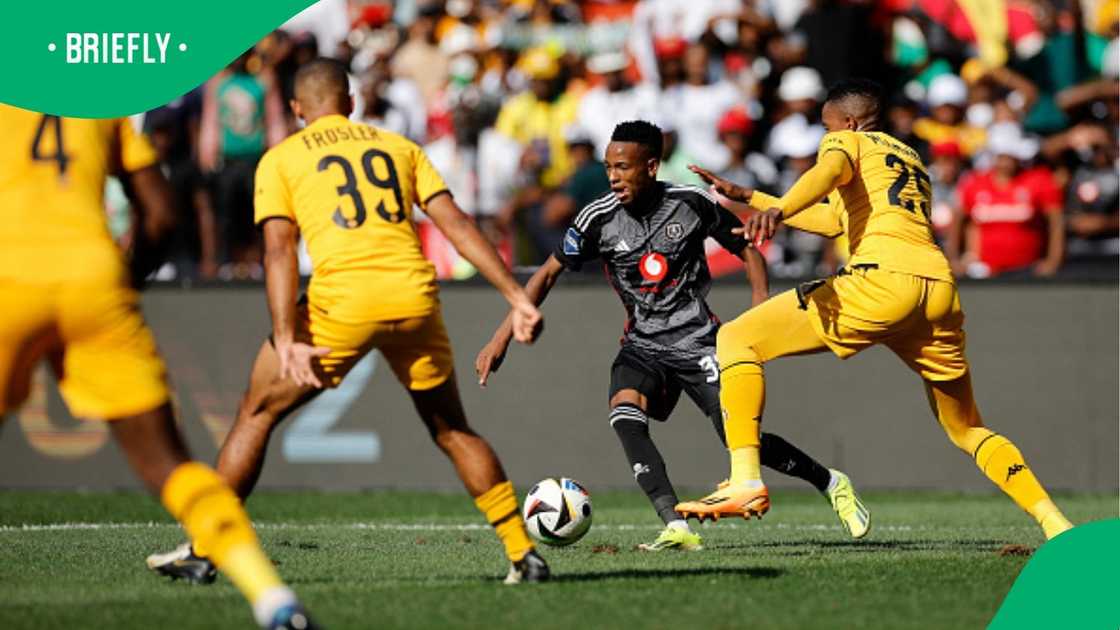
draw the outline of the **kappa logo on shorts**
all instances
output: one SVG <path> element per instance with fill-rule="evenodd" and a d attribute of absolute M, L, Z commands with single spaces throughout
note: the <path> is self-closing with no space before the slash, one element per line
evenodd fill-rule
<path fill-rule="evenodd" d="M 672 221 L 667 224 L 665 230 L 666 235 L 670 240 L 677 241 L 684 237 L 684 228 L 682 224 L 676 221 Z"/>

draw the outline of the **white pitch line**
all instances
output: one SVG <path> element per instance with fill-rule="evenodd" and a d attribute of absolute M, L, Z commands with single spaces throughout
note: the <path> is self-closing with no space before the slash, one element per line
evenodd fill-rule
<path fill-rule="evenodd" d="M 471 531 L 490 530 L 490 525 L 478 523 L 375 523 L 365 522 L 343 523 L 277 523 L 262 522 L 253 524 L 255 528 L 265 530 L 307 530 L 338 529 L 384 531 Z M 62 523 L 30 524 L 0 526 L 0 533 L 48 532 L 59 531 L 151 529 L 179 528 L 179 524 L 150 522 L 103 523 L 94 522 L 66 522 Z M 702 528 L 782 530 L 799 531 L 833 531 L 841 529 L 839 525 L 825 524 L 806 524 L 772 523 L 744 524 L 725 521 L 717 524 L 704 524 Z M 593 527 L 597 530 L 620 531 L 658 531 L 662 526 L 650 524 L 600 524 Z M 904 525 L 878 525 L 874 528 L 876 532 L 910 532 L 935 528 Z"/>

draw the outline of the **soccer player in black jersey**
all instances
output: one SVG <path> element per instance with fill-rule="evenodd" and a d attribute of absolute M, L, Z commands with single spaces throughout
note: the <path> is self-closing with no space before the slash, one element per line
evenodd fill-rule
<path fill-rule="evenodd" d="M 744 261 L 756 305 L 768 298 L 768 281 L 763 257 L 742 237 L 731 231 L 743 224 L 703 189 L 656 181 L 662 147 L 662 131 L 646 121 L 627 121 L 615 127 L 605 161 L 612 192 L 587 205 L 575 218 L 555 251 L 527 283 L 526 292 L 539 306 L 565 269 L 578 269 L 582 264 L 601 258 L 628 314 L 622 346 L 612 367 L 609 400 L 610 424 L 618 436 L 637 481 L 666 525 L 656 542 L 640 546 L 644 550 L 701 549 L 701 538 L 674 509 L 678 501 L 663 460 L 650 435 L 648 418 L 667 420 L 683 390 L 708 416 L 721 440 L 725 442 L 719 395 L 719 369 L 714 351 L 719 322 L 705 301 L 711 281 L 703 245 L 709 236 Z M 856 539 L 868 533 L 870 518 L 845 474 L 826 468 L 777 435 L 763 433 L 761 443 L 762 465 L 806 480 L 829 498 L 844 527 Z M 509 316 L 475 360 L 481 386 L 500 367 L 512 336 Z"/>

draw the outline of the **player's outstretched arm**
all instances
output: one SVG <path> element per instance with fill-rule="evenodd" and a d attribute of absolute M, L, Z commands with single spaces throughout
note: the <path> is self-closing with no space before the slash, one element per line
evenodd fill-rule
<path fill-rule="evenodd" d="M 764 258 L 754 246 L 746 246 L 741 253 L 741 257 L 744 261 L 747 277 L 752 290 L 752 306 L 757 306 L 769 298 L 769 282 L 767 266 Z"/>
<path fill-rule="evenodd" d="M 157 165 L 152 165 L 127 174 L 127 183 L 126 190 L 130 191 L 129 195 L 138 223 L 134 231 L 130 260 L 130 273 L 133 285 L 139 287 L 145 278 L 162 263 L 167 240 L 175 226 L 175 218 L 172 193 L 169 184 Z"/>
<path fill-rule="evenodd" d="M 513 336 L 520 343 L 532 344 L 539 335 L 543 324 L 541 314 L 511 274 L 492 246 L 479 231 L 473 222 L 456 204 L 450 194 L 440 194 L 427 202 L 425 211 L 461 255 L 476 267 L 483 276 L 501 292 L 511 306 Z"/>
<path fill-rule="evenodd" d="M 710 186 L 710 190 L 719 196 L 732 202 L 736 202 L 745 204 L 750 202 L 751 197 L 754 192 L 753 189 L 737 185 L 730 181 L 716 175 L 710 171 L 694 164 L 690 164 L 688 168 Z"/>
<path fill-rule="evenodd" d="M 485 387 L 490 374 L 497 371 L 504 360 L 507 349 L 513 334 L 513 312 L 511 311 L 499 326 L 492 338 L 482 349 L 477 356 L 475 366 L 480 386 Z M 565 269 L 555 256 L 551 256 L 538 269 L 526 284 L 525 291 L 534 305 L 540 306 Z"/>
<path fill-rule="evenodd" d="M 313 358 L 328 355 L 330 348 L 315 347 L 295 340 L 298 284 L 298 229 L 294 222 L 286 218 L 272 217 L 262 224 L 264 240 L 264 261 L 268 302 L 273 324 L 273 344 L 279 358 L 281 378 L 290 378 L 298 384 L 321 388 L 322 384 L 313 370 L 312 364 Z"/>
<path fill-rule="evenodd" d="M 777 206 L 759 212 L 751 216 L 744 222 L 748 239 L 757 244 L 772 238 L 779 225 L 785 220 L 818 203 L 838 187 L 848 182 L 853 175 L 853 168 L 846 154 L 838 150 L 831 150 L 823 153 L 816 164 L 803 174 L 782 198 Z"/>

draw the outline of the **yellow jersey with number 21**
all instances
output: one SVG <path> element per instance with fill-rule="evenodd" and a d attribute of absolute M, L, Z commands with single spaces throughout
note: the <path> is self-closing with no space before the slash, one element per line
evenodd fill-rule
<path fill-rule="evenodd" d="M 414 204 L 423 208 L 432 198 L 447 191 L 446 184 L 418 145 L 399 135 L 351 121 L 340 115 L 323 116 L 265 153 L 258 166 L 255 183 L 255 221 L 259 224 L 271 218 L 286 218 L 297 223 L 314 266 L 308 295 L 312 308 L 328 312 L 332 320 L 343 322 L 382 321 L 424 316 L 438 308 L 435 268 L 423 255 L 412 217 Z"/>
<path fill-rule="evenodd" d="M 953 277 L 947 260 L 934 239 L 929 217 L 931 206 L 931 181 L 918 153 L 885 132 L 858 132 L 846 130 L 826 134 L 820 143 L 818 161 L 829 151 L 839 151 L 847 157 L 854 173 L 850 182 L 837 188 L 839 204 L 850 245 L 849 265 L 874 264 L 883 269 L 937 280 L 952 281 Z"/>

